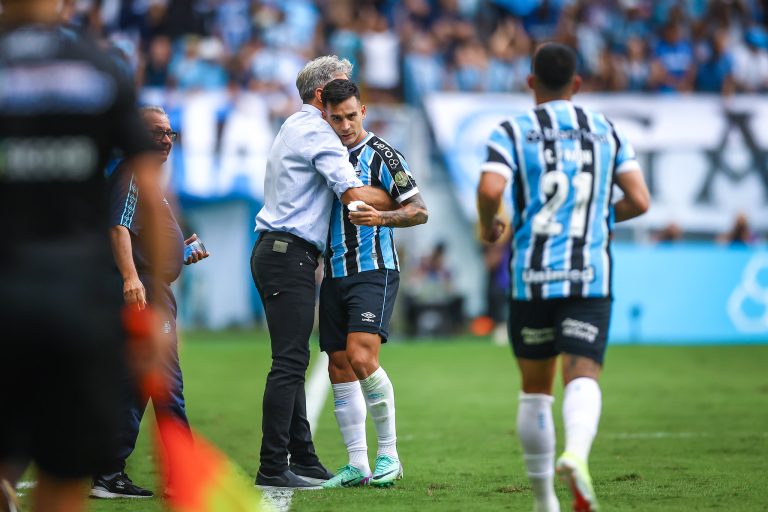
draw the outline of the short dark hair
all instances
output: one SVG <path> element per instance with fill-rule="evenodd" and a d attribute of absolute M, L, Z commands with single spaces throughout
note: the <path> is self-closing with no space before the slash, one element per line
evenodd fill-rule
<path fill-rule="evenodd" d="M 360 100 L 360 92 L 358 87 L 353 81 L 346 79 L 334 79 L 324 86 L 321 97 L 323 106 L 327 106 L 328 104 L 337 105 L 350 98 L 354 97 Z"/>
<path fill-rule="evenodd" d="M 533 72 L 541 85 L 552 91 L 560 91 L 571 82 L 576 73 L 577 59 L 575 51 L 569 46 L 559 43 L 549 42 L 540 46 L 534 55 L 532 64 Z"/>

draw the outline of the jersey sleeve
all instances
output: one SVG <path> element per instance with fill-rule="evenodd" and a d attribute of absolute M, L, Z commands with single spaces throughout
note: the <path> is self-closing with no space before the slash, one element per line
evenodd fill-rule
<path fill-rule="evenodd" d="M 329 132 L 319 132 L 313 139 L 313 152 L 310 158 L 317 172 L 321 174 L 335 194 L 339 198 L 350 188 L 362 187 L 363 183 L 357 178 L 355 171 L 349 160 L 349 154 L 338 138 L 329 127 Z"/>
<path fill-rule="evenodd" d="M 513 178 L 513 174 L 517 169 L 516 156 L 514 145 L 512 128 L 509 122 L 504 122 L 493 130 L 487 142 L 487 157 L 481 168 L 481 172 L 488 172 L 498 174 L 504 177 L 509 183 Z"/>
<path fill-rule="evenodd" d="M 640 171 L 641 169 L 637 159 L 636 152 L 632 146 L 621 131 L 617 129 L 613 123 L 610 123 L 616 145 L 615 170 L 616 175 L 632 171 Z"/>
<path fill-rule="evenodd" d="M 138 233 L 138 224 L 136 218 L 138 204 L 139 194 L 138 188 L 133 173 L 124 165 L 120 165 L 108 179 L 110 208 L 110 227 L 120 226 L 124 226 L 136 236 Z"/>
<path fill-rule="evenodd" d="M 398 152 L 379 139 L 376 140 L 379 146 L 377 152 L 381 159 L 381 163 L 378 170 L 380 181 L 393 199 L 399 203 L 401 203 L 419 193 L 416 182 L 403 156 Z"/>

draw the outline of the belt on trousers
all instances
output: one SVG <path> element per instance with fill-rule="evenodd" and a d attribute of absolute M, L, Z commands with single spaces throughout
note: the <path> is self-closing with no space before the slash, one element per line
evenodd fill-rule
<path fill-rule="evenodd" d="M 302 238 L 287 232 L 272 231 L 268 232 L 265 232 L 261 234 L 259 241 L 276 240 L 282 241 L 287 243 L 291 243 L 306 250 L 316 258 L 318 258 L 320 254 L 320 250 L 313 244 Z"/>

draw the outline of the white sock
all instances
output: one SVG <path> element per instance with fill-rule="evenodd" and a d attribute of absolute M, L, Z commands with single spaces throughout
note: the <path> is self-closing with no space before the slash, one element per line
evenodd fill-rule
<path fill-rule="evenodd" d="M 601 392 L 598 383 L 594 379 L 583 377 L 572 380 L 564 389 L 563 415 L 565 428 L 566 450 L 580 457 L 586 462 L 588 459 L 591 446 L 597 431 L 601 410 Z"/>
<path fill-rule="evenodd" d="M 386 455 L 394 458 L 398 458 L 396 443 L 395 407 L 393 386 L 384 369 L 380 366 L 376 371 L 360 382 L 368 409 L 374 422 L 377 433 L 378 441 L 377 455 Z"/>
<path fill-rule="evenodd" d="M 349 464 L 355 466 L 365 474 L 371 474 L 368 459 L 365 424 L 366 418 L 366 405 L 359 381 L 354 382 L 334 384 L 332 385 L 334 400 L 334 412 L 345 444 L 349 455 Z"/>
<path fill-rule="evenodd" d="M 542 512 L 559 512 L 559 504 L 554 489 L 555 432 L 552 411 L 553 397 L 545 394 L 521 393 L 519 400 L 517 420 L 517 428 L 523 451 L 528 476 L 530 480 L 535 501 L 535 510 Z"/>

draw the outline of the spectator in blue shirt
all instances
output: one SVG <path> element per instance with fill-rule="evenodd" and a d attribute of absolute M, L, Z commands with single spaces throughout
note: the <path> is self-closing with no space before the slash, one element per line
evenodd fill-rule
<path fill-rule="evenodd" d="M 728 47 L 728 34 L 724 29 L 720 29 L 713 34 L 710 43 L 710 54 L 706 60 L 699 64 L 696 81 L 696 90 L 703 92 L 728 94 L 734 90 L 733 71 L 733 57 Z"/>
<path fill-rule="evenodd" d="M 419 104 L 425 94 L 443 89 L 443 84 L 444 63 L 437 50 L 436 42 L 431 34 L 424 32 L 417 32 L 411 41 L 409 50 L 404 56 L 404 80 L 406 101 L 413 104 Z"/>
<path fill-rule="evenodd" d="M 693 48 L 689 41 L 683 38 L 682 28 L 679 24 L 672 22 L 665 26 L 662 32 L 662 39 L 657 43 L 654 53 L 654 58 L 651 69 L 651 82 L 659 92 L 682 92 L 691 90 L 696 73 Z"/>

